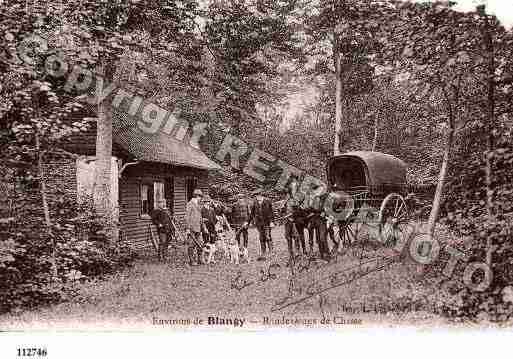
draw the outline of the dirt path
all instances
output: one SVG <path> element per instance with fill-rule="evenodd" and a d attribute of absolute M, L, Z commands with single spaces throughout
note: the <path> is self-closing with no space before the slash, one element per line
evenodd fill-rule
<path fill-rule="evenodd" d="M 392 263 L 382 269 L 373 260 L 382 250 L 366 249 L 364 258 L 358 258 L 355 251 L 349 251 L 331 262 L 303 260 L 294 267 L 296 272 L 295 280 L 291 283 L 291 270 L 285 265 L 288 257 L 281 227 L 273 230 L 276 249 L 274 254 L 265 261 L 256 261 L 259 246 L 255 231 L 250 232 L 250 255 L 253 261 L 235 266 L 224 261 L 210 266 L 189 267 L 184 265 L 183 253 L 173 253 L 169 264 L 162 264 L 149 259 L 139 261 L 131 268 L 108 278 L 78 285 L 78 295 L 67 302 L 47 308 L 0 317 L 0 328 L 5 329 L 152 329 L 182 329 L 190 327 L 202 319 L 201 327 L 231 328 L 236 327 L 250 328 L 270 325 L 284 327 L 303 325 L 307 327 L 323 327 L 322 320 L 338 328 L 346 328 L 364 325 L 391 325 L 440 326 L 448 323 L 432 313 L 428 307 L 418 308 L 414 303 L 418 292 L 411 284 L 412 269 L 401 263 Z M 367 268 L 361 269 L 361 262 L 367 262 Z"/>

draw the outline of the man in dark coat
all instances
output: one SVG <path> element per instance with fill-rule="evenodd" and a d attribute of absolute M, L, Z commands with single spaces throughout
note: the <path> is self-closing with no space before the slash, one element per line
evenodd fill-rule
<path fill-rule="evenodd" d="M 214 209 L 216 216 L 222 216 L 227 214 L 227 208 L 221 201 L 217 200 L 216 201 L 212 201 L 212 205 Z"/>
<path fill-rule="evenodd" d="M 314 239 L 319 244 L 319 220 L 321 213 L 321 208 L 319 208 L 318 197 L 314 195 L 313 190 L 309 190 L 305 195 L 305 199 L 302 206 L 307 214 L 307 227 L 308 231 L 309 253 L 313 255 Z"/>
<path fill-rule="evenodd" d="M 210 196 L 208 194 L 203 197 L 203 206 L 201 211 L 203 222 L 203 236 L 206 242 L 213 244 L 217 240 L 217 236 L 215 228 L 217 221 L 216 213 Z"/>
<path fill-rule="evenodd" d="M 297 205 L 293 215 L 293 219 L 296 227 L 298 236 L 297 249 L 298 251 L 302 250 L 303 254 L 307 253 L 305 237 L 305 230 L 307 227 L 309 219 L 308 217 L 309 211 L 307 207 L 308 200 L 306 194 L 302 192 L 298 189 L 294 195 Z M 312 249 L 314 241 L 310 240 L 310 249 Z"/>
<path fill-rule="evenodd" d="M 293 179 L 289 184 L 287 188 L 287 193 L 285 209 L 287 219 L 285 229 L 285 237 L 289 236 L 288 243 L 292 244 L 292 238 L 295 238 L 295 247 L 299 253 L 302 249 L 303 254 L 306 254 L 306 246 L 304 233 L 308 222 L 308 213 L 309 213 L 305 207 L 305 202 L 306 196 L 299 188 L 299 183 L 297 179 Z M 290 247 L 289 249 L 290 254 L 293 255 Z"/>
<path fill-rule="evenodd" d="M 326 193 L 320 196 L 317 196 L 312 200 L 311 207 L 313 215 L 310 220 L 311 222 L 312 228 L 315 228 L 317 244 L 318 245 L 319 253 L 320 258 L 324 259 L 329 260 L 329 248 L 328 244 L 327 239 L 331 226 L 327 220 L 327 216 L 324 210 L 324 204 L 327 197 Z M 334 237 L 332 237 L 333 242 L 334 241 Z"/>
<path fill-rule="evenodd" d="M 231 218 L 232 224 L 234 228 L 235 232 L 235 237 L 238 244 L 240 247 L 240 237 L 242 236 L 243 240 L 243 244 L 244 248 L 247 248 L 248 242 L 248 229 L 250 220 L 251 210 L 250 204 L 244 194 L 238 194 L 236 202 L 232 205 Z"/>
<path fill-rule="evenodd" d="M 162 200 L 157 203 L 157 208 L 150 213 L 151 218 L 153 223 L 157 228 L 159 238 L 158 247 L 158 257 L 160 261 L 165 261 L 167 257 L 170 238 L 175 237 L 174 228 L 171 215 L 169 211 L 166 209 L 166 201 Z"/>
<path fill-rule="evenodd" d="M 282 212 L 286 220 L 284 229 L 291 261 L 294 257 L 294 245 L 297 252 L 302 250 L 303 254 L 306 254 L 306 247 L 304 233 L 308 220 L 307 216 L 309 212 L 305 206 L 305 194 L 299 190 L 299 182 L 294 178 L 289 184 L 287 188 L 287 194 Z"/>
<path fill-rule="evenodd" d="M 257 195 L 251 206 L 250 218 L 253 222 L 258 230 L 260 243 L 261 247 L 261 257 L 263 260 L 268 248 L 271 252 L 273 249 L 273 247 L 270 236 L 270 231 L 273 224 L 274 219 L 274 215 L 271 201 L 263 196 L 261 190 L 258 190 L 253 193 Z"/>
<path fill-rule="evenodd" d="M 293 214 L 297 211 L 298 205 L 297 201 L 294 198 L 289 191 L 287 194 L 284 205 L 282 209 L 282 214 L 285 218 L 284 231 L 285 237 L 287 241 L 288 250 L 291 262 L 294 257 L 294 243 L 297 250 L 299 250 L 299 246 L 297 229 L 294 221 Z"/>

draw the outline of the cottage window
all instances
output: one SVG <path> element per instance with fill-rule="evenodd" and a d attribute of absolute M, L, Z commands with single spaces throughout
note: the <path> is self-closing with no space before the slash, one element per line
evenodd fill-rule
<path fill-rule="evenodd" d="M 149 215 L 152 209 L 154 209 L 155 204 L 154 199 L 154 186 L 151 184 L 146 183 L 141 185 L 141 215 Z"/>
<path fill-rule="evenodd" d="M 157 207 L 159 202 L 165 200 L 164 185 L 164 183 L 162 182 L 154 182 L 154 205 L 155 209 Z"/>
<path fill-rule="evenodd" d="M 157 208 L 157 206 L 160 201 L 166 201 L 166 206 L 172 213 L 174 205 L 174 185 L 173 178 L 168 178 L 163 181 L 157 181 L 145 183 L 141 184 L 141 216 L 148 216 L 152 210 Z"/>

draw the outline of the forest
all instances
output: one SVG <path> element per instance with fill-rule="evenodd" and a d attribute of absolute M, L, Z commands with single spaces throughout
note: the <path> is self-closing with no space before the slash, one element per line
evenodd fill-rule
<path fill-rule="evenodd" d="M 224 133 L 229 133 L 314 177 L 324 178 L 326 163 L 331 156 L 354 150 L 378 151 L 396 156 L 408 164 L 408 183 L 433 189 L 425 200 L 427 228 L 432 236 L 440 227 L 458 239 L 454 242 L 472 260 L 488 264 L 494 276 L 489 289 L 475 293 L 451 278 L 443 278 L 438 268 L 425 266 L 423 280 L 444 284 L 448 293 L 440 313 L 451 318 L 509 320 L 513 312 L 513 62 L 513 31 L 483 5 L 459 12 L 450 1 L 416 2 L 393 0 L 117 0 L 5 1 L 0 5 L 1 47 L 0 68 L 0 313 L 67 300 L 73 282 L 112 273 L 132 263 L 134 255 L 114 240 L 115 219 L 105 200 L 109 195 L 110 163 L 114 110 L 100 101 L 92 104 L 86 100 L 92 90 L 68 89 L 58 64 L 77 65 L 184 117 L 192 123 L 207 123 L 210 131 L 200 142 L 201 149 L 212 159 Z M 62 143 L 93 128 L 97 129 L 95 187 L 91 204 L 79 205 L 65 195 L 50 195 L 44 165 L 48 159 L 73 156 Z M 212 188 L 212 195 L 224 199 L 257 184 L 224 163 L 224 175 L 228 178 Z"/>

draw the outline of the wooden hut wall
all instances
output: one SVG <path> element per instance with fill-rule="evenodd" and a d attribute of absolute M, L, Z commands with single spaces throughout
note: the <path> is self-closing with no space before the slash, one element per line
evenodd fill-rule
<path fill-rule="evenodd" d="M 187 200 L 187 178 L 196 176 L 198 187 L 208 191 L 208 174 L 206 171 L 183 167 L 177 167 L 168 165 L 153 163 L 146 164 L 140 164 L 127 167 L 120 180 L 120 221 L 122 236 L 134 249 L 141 249 L 150 246 L 149 237 L 149 226 L 152 225 L 149 217 L 141 214 L 141 185 L 144 183 L 152 183 L 158 181 L 164 181 L 168 178 L 173 178 L 173 213 L 174 217 L 183 227 Z"/>

